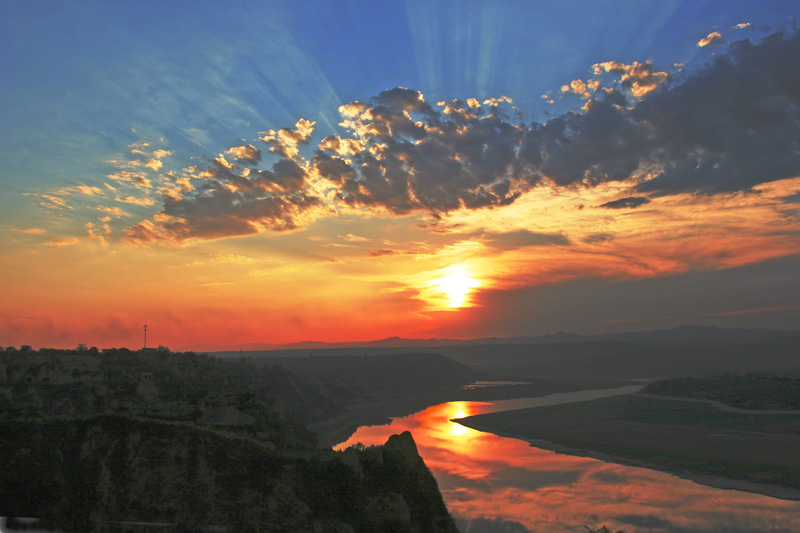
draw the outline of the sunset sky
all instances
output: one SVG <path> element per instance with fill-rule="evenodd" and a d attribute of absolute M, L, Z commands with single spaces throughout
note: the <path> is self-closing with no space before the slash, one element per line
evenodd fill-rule
<path fill-rule="evenodd" d="M 776 1 L 462 1 L 144 2 L 5 0 L 0 12 L 0 345 L 141 347 L 143 324 L 148 323 L 148 344 L 180 349 L 236 348 L 250 342 L 361 341 L 393 336 L 466 338 L 570 332 L 586 334 L 668 328 L 688 324 L 797 330 L 800 326 L 800 41 L 795 22 L 800 3 Z"/>

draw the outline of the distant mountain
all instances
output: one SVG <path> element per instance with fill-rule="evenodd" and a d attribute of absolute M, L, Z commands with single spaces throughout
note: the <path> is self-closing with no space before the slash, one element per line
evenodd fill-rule
<path fill-rule="evenodd" d="M 606 342 L 653 343 L 683 345 L 713 344 L 717 345 L 766 342 L 783 337 L 800 335 L 800 330 L 793 331 L 685 325 L 671 329 L 591 335 L 585 335 L 563 332 L 536 336 L 500 337 L 487 337 L 463 340 L 442 338 L 407 339 L 396 336 L 370 341 L 328 343 L 317 341 L 308 341 L 284 344 L 253 343 L 242 345 L 233 350 L 229 347 L 217 346 L 209 346 L 200 351 L 214 352 L 222 356 L 232 356 L 239 353 L 257 351 L 280 351 L 378 349 L 419 348 L 447 346 L 504 345 L 552 344 L 571 343 Z"/>
<path fill-rule="evenodd" d="M 712 344 L 716 345 L 735 344 L 751 344 L 767 342 L 781 337 L 794 336 L 800 334 L 798 331 L 789 331 L 762 329 L 734 328 L 724 328 L 709 326 L 700 326 L 685 325 L 671 329 L 640 332 L 597 335 L 589 337 L 588 340 L 597 341 L 616 341 L 646 343 L 656 342 L 661 343 L 692 344 Z"/>

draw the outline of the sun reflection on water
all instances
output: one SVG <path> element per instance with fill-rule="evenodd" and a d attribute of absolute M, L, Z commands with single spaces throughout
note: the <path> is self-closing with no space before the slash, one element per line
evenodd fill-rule
<path fill-rule="evenodd" d="M 755 532 L 767 530 L 800 531 L 800 503 L 732 490 L 713 489 L 660 472 L 557 453 L 529 446 L 526 442 L 476 431 L 451 420 L 490 411 L 493 404 L 478 402 L 452 402 L 433 406 L 411 416 L 393 419 L 390 425 L 361 427 L 350 439 L 334 448 L 343 449 L 359 442 L 365 445 L 382 444 L 393 434 L 410 431 L 415 439 L 420 454 L 436 479 L 449 510 L 464 531 L 471 532 L 469 524 L 490 520 L 498 524 L 512 524 L 516 532 L 521 524 L 529 531 L 579 531 L 585 524 L 594 525 L 599 520 L 615 530 L 621 529 L 627 532 L 717 531 L 730 530 Z"/>
<path fill-rule="evenodd" d="M 449 435 L 456 437 L 462 437 L 471 433 L 479 433 L 476 431 L 451 420 L 456 419 L 460 419 L 469 416 L 465 411 L 463 407 L 461 407 L 460 403 L 455 403 L 455 411 L 451 417 Z"/>

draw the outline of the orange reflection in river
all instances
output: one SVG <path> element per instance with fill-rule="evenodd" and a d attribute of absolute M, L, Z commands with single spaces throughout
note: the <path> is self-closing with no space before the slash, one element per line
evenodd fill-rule
<path fill-rule="evenodd" d="M 365 445 L 383 444 L 390 435 L 408 430 L 413 434 L 421 455 L 437 480 L 446 503 L 463 533 L 483 531 L 587 531 L 582 525 L 597 526 L 604 524 L 615 530 L 624 529 L 626 533 L 694 531 L 800 531 L 800 503 L 743 492 L 710 488 L 660 472 L 556 453 L 530 446 L 524 441 L 481 432 L 453 423 L 451 419 L 494 411 L 490 402 L 451 402 L 434 406 L 411 416 L 394 419 L 387 425 L 360 428 L 349 440 L 335 447 L 342 449 L 359 442 Z"/>

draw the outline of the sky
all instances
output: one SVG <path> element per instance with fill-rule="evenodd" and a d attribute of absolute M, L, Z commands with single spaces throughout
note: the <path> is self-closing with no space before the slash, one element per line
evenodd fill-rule
<path fill-rule="evenodd" d="M 388 337 L 441 338 L 535 335 L 564 331 L 584 334 L 661 329 L 686 324 L 797 330 L 800 319 L 800 41 L 795 22 L 800 3 L 778 1 L 372 1 L 147 2 L 5 0 L 0 12 L 0 345 L 140 347 L 148 324 L 148 344 L 180 349 L 234 348 L 252 343 L 364 341 Z"/>

